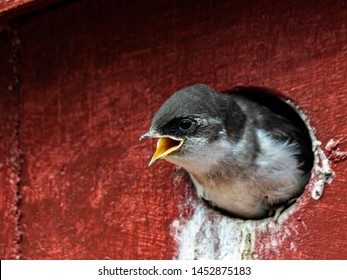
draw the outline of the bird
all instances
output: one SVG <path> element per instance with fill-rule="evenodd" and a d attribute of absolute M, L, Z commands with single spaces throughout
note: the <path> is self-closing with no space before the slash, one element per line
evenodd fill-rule
<path fill-rule="evenodd" d="M 237 87 L 229 93 L 220 92 L 204 84 L 196 84 L 179 90 L 166 100 L 154 115 L 149 130 L 139 139 L 157 138 L 157 146 L 149 165 L 154 164 L 158 159 L 163 159 L 184 169 L 189 175 L 199 197 L 206 201 L 213 207 L 222 211 L 233 217 L 254 220 L 270 217 L 275 209 L 293 199 L 297 198 L 303 191 L 310 177 L 313 159 L 311 141 L 306 127 L 301 119 L 293 109 L 279 97 L 263 88 L 249 87 Z"/>

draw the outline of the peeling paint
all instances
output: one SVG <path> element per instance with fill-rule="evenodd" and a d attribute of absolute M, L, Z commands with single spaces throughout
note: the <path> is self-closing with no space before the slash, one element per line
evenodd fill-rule
<path fill-rule="evenodd" d="M 326 145 L 325 148 L 328 154 L 328 159 L 334 162 L 335 163 L 341 162 L 347 159 L 347 152 L 343 151 L 340 150 L 339 146 L 342 141 L 341 139 L 336 140 L 332 139 L 330 139 Z"/>

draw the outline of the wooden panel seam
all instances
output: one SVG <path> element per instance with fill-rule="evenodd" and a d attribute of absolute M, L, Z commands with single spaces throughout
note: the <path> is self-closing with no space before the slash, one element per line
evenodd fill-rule
<path fill-rule="evenodd" d="M 20 47 L 19 30 L 18 26 L 14 25 L 8 28 L 11 40 L 11 50 L 9 62 L 12 67 L 12 79 L 8 90 L 16 96 L 15 98 L 16 102 L 14 110 L 15 112 L 12 120 L 14 132 L 13 131 L 9 160 L 9 180 L 10 186 L 16 194 L 16 198 L 11 208 L 11 212 L 15 223 L 12 252 L 12 257 L 16 259 L 21 259 L 21 243 L 23 235 L 23 231 L 20 222 L 22 214 L 20 207 L 22 197 L 20 193 L 21 184 L 22 162 L 23 161 L 20 144 L 20 115 L 19 111 L 20 107 L 20 81 L 19 77 L 20 53 Z"/>

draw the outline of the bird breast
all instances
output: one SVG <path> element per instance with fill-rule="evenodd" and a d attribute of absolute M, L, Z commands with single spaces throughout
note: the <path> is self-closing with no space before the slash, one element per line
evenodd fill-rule
<path fill-rule="evenodd" d="M 247 149 L 246 143 L 248 139 L 244 139 L 235 144 L 232 143 L 226 139 L 222 138 L 210 144 L 205 150 L 194 156 L 190 155 L 176 163 L 186 169 L 189 173 L 199 196 L 209 201 L 216 206 L 240 217 L 251 218 L 258 218 L 264 216 L 271 207 L 271 205 L 281 203 L 292 198 L 295 194 L 299 192 L 302 186 L 300 181 L 302 177 L 302 171 L 299 170 L 297 161 L 293 155 L 296 153 L 297 146 L 295 143 L 281 142 L 272 138 L 269 134 L 259 129 L 256 133 L 259 146 L 258 151 Z M 254 152 L 258 153 L 255 155 L 249 155 Z"/>

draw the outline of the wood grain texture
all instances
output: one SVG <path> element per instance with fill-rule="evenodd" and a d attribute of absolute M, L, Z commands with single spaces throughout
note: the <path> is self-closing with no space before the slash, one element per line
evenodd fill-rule
<path fill-rule="evenodd" d="M 173 92 L 184 86 L 196 83 L 205 83 L 220 90 L 228 90 L 237 85 L 255 85 L 277 89 L 301 107 L 307 114 L 323 147 L 330 139 L 341 140 L 340 149 L 346 151 L 346 111 L 347 27 L 345 22 L 347 11 L 344 1 L 166 1 L 99 1 L 85 0 L 66 3 L 52 10 L 25 18 L 20 24 L 21 48 L 20 87 L 20 144 L 24 159 L 21 180 L 21 211 L 20 228 L 24 231 L 20 247 L 24 259 L 171 259 L 177 255 L 177 243 L 173 236 L 172 223 L 183 216 L 189 218 L 195 211 L 185 202 L 195 195 L 190 187 L 173 179 L 173 166 L 162 161 L 151 167 L 146 167 L 155 146 L 137 139 L 146 130 L 155 111 Z M 253 257 L 261 259 L 346 259 L 347 233 L 345 160 L 332 165 L 337 178 L 327 187 L 321 199 L 315 202 L 306 191 L 296 211 L 278 232 L 263 231 L 257 233 Z M 270 245 L 280 240 L 275 249 Z M 11 227 L 11 220 L 5 226 Z"/>

